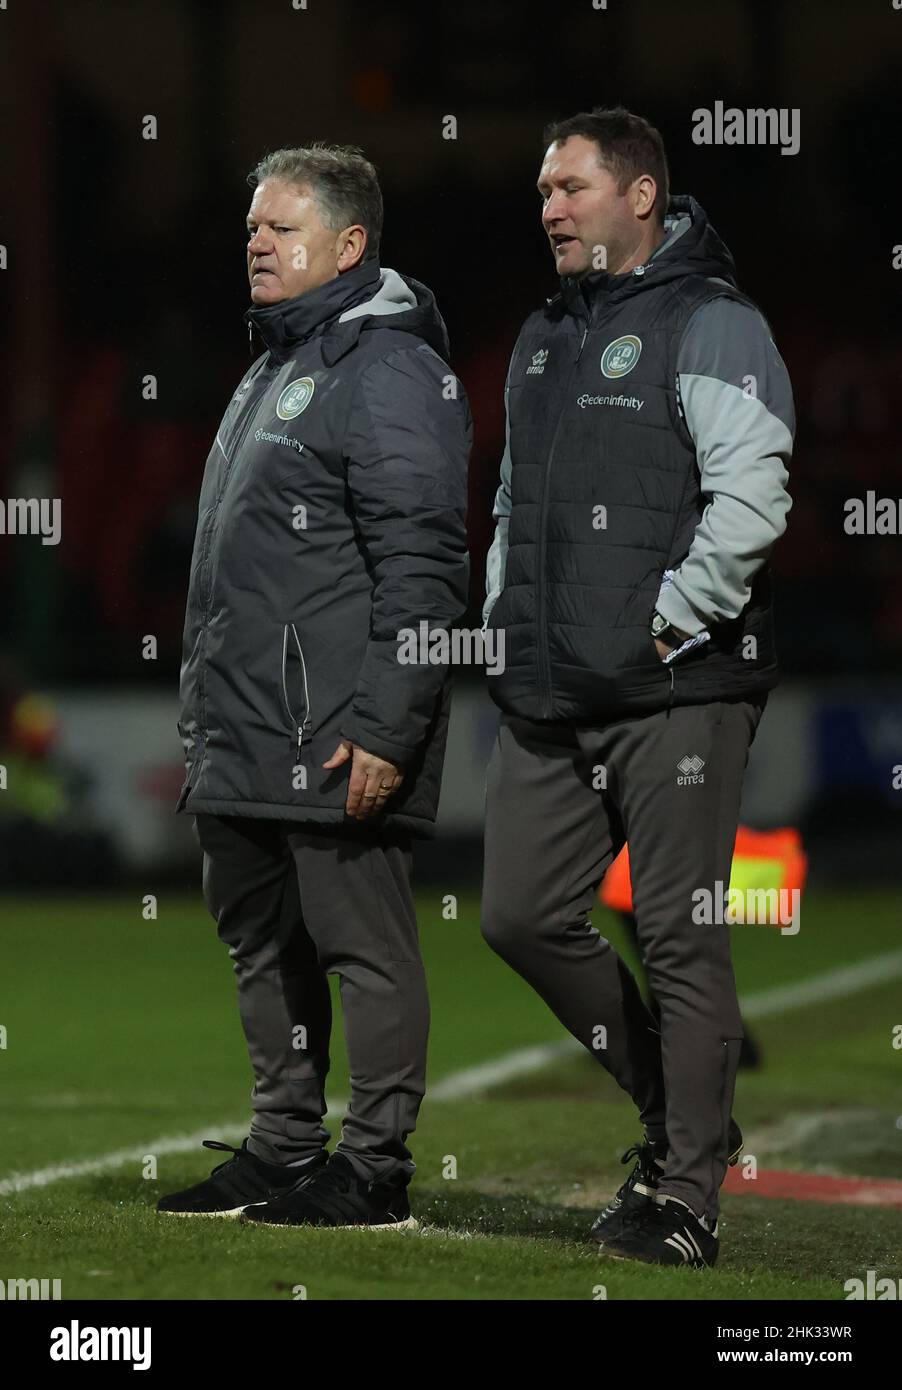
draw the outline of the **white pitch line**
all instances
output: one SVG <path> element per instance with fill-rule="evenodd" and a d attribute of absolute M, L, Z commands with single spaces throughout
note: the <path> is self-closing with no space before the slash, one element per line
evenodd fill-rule
<path fill-rule="evenodd" d="M 902 949 L 821 974 L 811 979 L 758 992 L 740 1000 L 743 1017 L 751 1021 L 839 997 L 843 997 L 902 976 Z M 74 1163 L 54 1165 L 28 1173 L 14 1174 L 0 1181 L 0 1197 L 70 1179 L 98 1174 L 131 1163 L 142 1163 L 148 1155 L 160 1156 L 188 1152 L 200 1146 L 203 1138 L 218 1137 L 226 1141 L 242 1139 L 247 1131 L 247 1124 L 228 1121 L 191 1134 L 171 1135 Z M 489 1062 L 454 1072 L 429 1088 L 426 1099 L 439 1102 L 472 1097 L 509 1080 L 535 1072 L 560 1059 L 582 1050 L 582 1045 L 570 1036 L 557 1042 L 515 1050 Z M 348 1103 L 337 1098 L 329 1104 L 329 1115 L 337 1115 Z"/>
<path fill-rule="evenodd" d="M 471 1097 L 504 1082 L 537 1071 L 557 1059 L 582 1049 L 576 1039 L 569 1036 L 561 1041 L 517 1050 L 503 1055 L 497 1059 L 453 1073 L 427 1088 L 427 1100 L 445 1101 Z"/>
<path fill-rule="evenodd" d="M 796 983 L 757 992 L 740 1000 L 741 1012 L 745 1019 L 755 1020 L 827 1000 L 852 994 L 902 975 L 902 950 L 897 950 Z M 571 1036 L 557 1042 L 518 1050 L 491 1061 L 452 1074 L 428 1089 L 427 1100 L 452 1100 L 472 1096 L 509 1080 L 541 1069 L 557 1060 L 582 1050 L 582 1044 Z"/>
<path fill-rule="evenodd" d="M 743 1017 L 752 1020 L 852 994 L 899 977 L 902 973 L 902 950 L 896 950 L 847 966 L 838 968 L 807 980 L 762 991 L 740 1001 Z"/>
<path fill-rule="evenodd" d="M 216 1138 L 226 1142 L 239 1141 L 247 1135 L 247 1123 L 230 1121 L 219 1124 L 212 1123 L 203 1129 L 190 1134 L 163 1136 L 144 1144 L 121 1149 L 98 1157 L 69 1164 L 59 1164 L 25 1174 L 14 1174 L 0 1181 L 0 1197 L 30 1189 L 44 1187 L 65 1179 L 95 1175 L 130 1163 L 141 1164 L 150 1156 L 157 1157 L 189 1152 L 201 1146 L 203 1139 Z M 347 1103 L 340 1098 L 330 1103 L 329 1113 L 337 1112 L 335 1118 L 339 1118 Z"/>
<path fill-rule="evenodd" d="M 140 1164 L 151 1154 L 155 1156 L 183 1152 L 200 1145 L 203 1139 L 213 1137 L 211 1130 L 222 1140 L 241 1139 L 246 1133 L 246 1126 L 241 1127 L 231 1124 L 210 1127 L 192 1134 L 163 1137 L 151 1143 L 117 1150 L 99 1157 L 68 1164 L 58 1164 L 24 1174 L 14 1174 L 0 1182 L 0 1197 L 34 1188 L 43 1187 L 65 1179 L 94 1175 L 130 1163 Z"/>

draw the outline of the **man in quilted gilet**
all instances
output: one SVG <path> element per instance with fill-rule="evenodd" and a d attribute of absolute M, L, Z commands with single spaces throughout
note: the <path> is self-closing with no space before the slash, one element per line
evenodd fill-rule
<path fill-rule="evenodd" d="M 490 945 L 520 973 L 635 1101 L 644 1130 L 630 1175 L 589 1233 L 608 1254 L 658 1263 L 713 1265 L 718 1254 L 718 1194 L 728 1163 L 737 1159 L 742 1138 L 730 1115 L 742 1033 L 724 908 L 747 754 L 777 672 L 767 558 L 786 525 L 794 414 L 788 375 L 760 310 L 736 286 L 733 258 L 693 197 L 669 196 L 667 160 L 660 135 L 647 121 L 622 109 L 595 110 L 546 129 L 537 193 L 562 290 L 528 318 L 515 346 L 506 383 L 507 438 L 495 508 L 496 532 L 488 561 L 485 624 L 504 639 L 505 669 L 487 682 L 503 714 L 487 777 L 483 931 Z M 624 842 L 628 841 L 639 942 L 661 1018 L 658 1031 L 625 964 L 588 920 L 599 882 Z"/>

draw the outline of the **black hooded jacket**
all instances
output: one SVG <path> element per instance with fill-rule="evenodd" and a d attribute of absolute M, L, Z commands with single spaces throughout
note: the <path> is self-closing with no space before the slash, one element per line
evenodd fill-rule
<path fill-rule="evenodd" d="M 369 825 L 429 837 L 436 817 L 450 703 L 448 668 L 398 662 L 398 633 L 423 621 L 448 629 L 459 621 L 467 602 L 466 486 L 472 423 L 463 390 L 447 365 L 448 335 L 428 288 L 370 261 L 297 298 L 247 311 L 247 323 L 267 347 L 242 380 L 224 415 L 208 459 L 201 491 L 187 606 L 181 675 L 179 724 L 188 771 L 177 809 L 288 820 L 332 827 Z M 380 816 L 360 824 L 344 811 L 351 763 L 325 770 L 342 737 L 404 767 L 405 779 Z"/>

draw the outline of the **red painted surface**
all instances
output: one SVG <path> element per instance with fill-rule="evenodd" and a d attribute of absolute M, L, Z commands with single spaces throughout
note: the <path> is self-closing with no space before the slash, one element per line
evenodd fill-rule
<path fill-rule="evenodd" d="M 755 1197 L 788 1199 L 826 1203 L 902 1208 L 902 1181 L 886 1179 L 826 1176 L 805 1173 L 775 1170 L 759 1170 L 756 1179 L 745 1179 L 742 1175 L 742 1160 L 735 1169 L 728 1169 L 723 1191 L 730 1195 L 747 1195 Z"/>

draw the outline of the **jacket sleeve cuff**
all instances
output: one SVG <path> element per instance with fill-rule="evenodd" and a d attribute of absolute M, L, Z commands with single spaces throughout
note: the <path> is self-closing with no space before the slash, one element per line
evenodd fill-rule
<path fill-rule="evenodd" d="M 409 746 L 397 744 L 369 734 L 365 729 L 359 729 L 352 721 L 345 721 L 340 730 L 340 736 L 376 756 L 393 763 L 400 767 L 404 767 L 412 761 L 415 752 Z"/>

